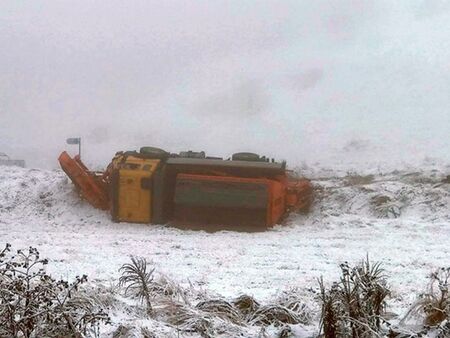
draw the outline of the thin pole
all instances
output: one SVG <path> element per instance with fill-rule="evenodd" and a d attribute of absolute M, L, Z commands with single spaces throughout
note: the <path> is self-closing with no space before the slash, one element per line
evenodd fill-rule
<path fill-rule="evenodd" d="M 81 138 L 79 138 L 79 143 L 78 141 L 79 147 L 79 157 L 81 160 Z"/>

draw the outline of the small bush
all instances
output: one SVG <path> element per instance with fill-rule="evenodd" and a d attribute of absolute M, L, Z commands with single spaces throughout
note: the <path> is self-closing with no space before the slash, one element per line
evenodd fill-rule
<path fill-rule="evenodd" d="M 326 290 L 322 278 L 319 282 L 320 290 L 320 299 L 322 304 L 321 327 L 326 338 L 347 337 L 359 338 L 370 337 L 380 331 L 386 304 L 385 301 L 390 292 L 389 292 L 383 270 L 380 263 L 371 264 L 368 258 L 356 266 L 352 268 L 347 263 L 341 264 L 341 277 L 339 281 L 334 283 L 330 290 Z"/>
<path fill-rule="evenodd" d="M 100 322 L 109 323 L 109 317 L 104 311 L 93 306 L 86 295 L 80 289 L 81 285 L 87 281 L 87 276 L 77 277 L 72 283 L 62 280 L 56 280 L 46 273 L 44 268 L 49 262 L 45 259 L 41 259 L 38 250 L 32 247 L 26 250 L 19 250 L 13 255 L 11 247 L 8 243 L 0 253 L 0 324 L 0 337 L 30 337 L 34 336 L 57 337 L 65 336 L 78 337 L 82 335 L 98 336 Z"/>
<path fill-rule="evenodd" d="M 449 293 L 450 271 L 450 267 L 446 269 L 442 268 L 430 275 L 430 285 L 429 292 L 422 296 L 423 301 L 423 310 L 425 314 L 425 325 L 434 326 L 439 324 L 446 320 L 450 320 L 450 298 Z"/>
<path fill-rule="evenodd" d="M 151 293 L 153 278 L 154 268 L 148 271 L 147 270 L 147 260 L 142 258 L 131 257 L 131 263 L 124 264 L 119 270 L 122 274 L 119 279 L 119 286 L 124 286 L 126 295 L 130 294 L 138 298 L 140 301 L 145 302 L 147 313 L 152 316 L 153 312 L 151 301 Z"/>
<path fill-rule="evenodd" d="M 412 316 L 417 315 L 422 316 L 425 329 L 433 329 L 444 334 L 450 334 L 450 296 L 449 292 L 450 276 L 450 267 L 446 268 L 440 268 L 429 276 L 430 280 L 428 291 L 420 295 L 418 300 L 413 304 L 411 308 L 403 319 L 403 322 Z"/>

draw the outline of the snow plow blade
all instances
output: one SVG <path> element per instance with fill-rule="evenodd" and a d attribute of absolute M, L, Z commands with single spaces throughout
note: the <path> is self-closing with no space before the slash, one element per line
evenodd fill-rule
<path fill-rule="evenodd" d="M 93 206 L 98 209 L 107 210 L 109 209 L 109 201 L 107 189 L 107 183 L 103 181 L 102 177 L 90 172 L 86 166 L 82 162 L 78 155 L 72 158 L 65 151 L 60 154 L 58 160 L 61 167 L 77 188 L 81 196 L 89 202 Z"/>

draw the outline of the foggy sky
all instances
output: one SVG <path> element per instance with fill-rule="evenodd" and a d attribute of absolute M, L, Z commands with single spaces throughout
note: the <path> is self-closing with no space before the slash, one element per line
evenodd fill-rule
<path fill-rule="evenodd" d="M 136 149 L 143 145 L 159 146 L 171 151 L 205 150 L 212 155 L 226 156 L 236 151 L 252 151 L 286 159 L 294 164 L 332 158 L 345 161 L 346 156 L 415 161 L 425 156 L 450 159 L 450 3 L 443 0 L 367 1 L 63 1 L 1 1 L 0 6 L 0 149 L 15 158 L 24 158 L 32 166 L 52 168 L 57 166 L 56 158 L 61 150 L 68 148 L 73 155 L 77 149 L 65 144 L 66 137 L 83 137 L 84 158 L 90 165 L 105 166 L 116 151 Z"/>

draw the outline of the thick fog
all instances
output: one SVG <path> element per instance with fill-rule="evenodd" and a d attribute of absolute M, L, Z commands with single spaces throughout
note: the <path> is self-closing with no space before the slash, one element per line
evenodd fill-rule
<path fill-rule="evenodd" d="M 172 151 L 203 150 L 212 155 L 227 156 L 236 151 L 251 151 L 287 160 L 293 165 L 318 161 L 352 161 L 356 159 L 419 162 L 426 157 L 450 160 L 450 2 L 444 0 L 396 1 L 161 1 L 5 1 L 0 2 L 0 151 L 26 160 L 29 166 L 55 168 L 58 154 L 66 148 L 75 155 L 77 148 L 64 143 L 67 137 L 83 137 L 83 159 L 92 167 L 106 166 L 115 151 L 136 149 L 144 145 L 153 145 Z"/>

